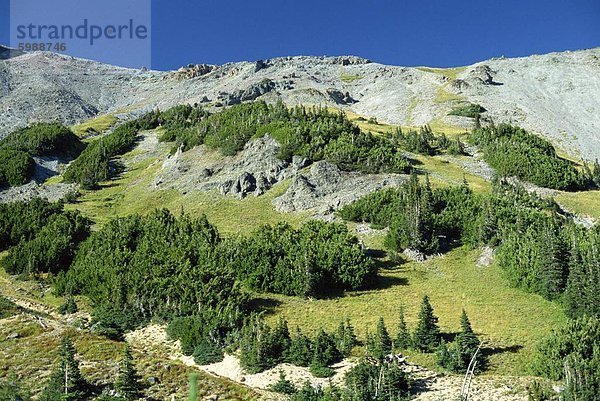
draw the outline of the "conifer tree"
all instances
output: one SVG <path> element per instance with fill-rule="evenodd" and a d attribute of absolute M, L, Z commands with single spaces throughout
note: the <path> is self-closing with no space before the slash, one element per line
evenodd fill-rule
<path fill-rule="evenodd" d="M 455 342 L 447 346 L 442 339 L 438 349 L 437 356 L 437 363 L 441 366 L 454 372 L 465 372 L 468 367 L 480 344 L 481 343 L 472 329 L 471 325 L 466 313 L 463 308 L 460 320 L 461 327 L 461 331 L 456 337 Z M 476 353 L 477 360 L 481 361 L 481 353 Z"/>
<path fill-rule="evenodd" d="M 75 313 L 79 310 L 78 309 L 76 302 L 73 296 L 72 295 L 68 295 L 66 299 L 64 304 L 63 304 L 59 307 L 58 312 L 61 314 L 70 314 Z"/>
<path fill-rule="evenodd" d="M 60 351 L 60 359 L 58 365 L 52 373 L 40 397 L 40 401 L 78 401 L 85 397 L 88 386 L 79 369 L 79 365 L 75 357 L 75 349 L 73 343 L 68 337 L 64 337 L 61 342 Z"/>
<path fill-rule="evenodd" d="M 365 333 L 365 344 L 366 354 L 374 357 L 375 356 L 377 352 L 377 348 L 375 338 L 371 332 L 367 329 Z"/>
<path fill-rule="evenodd" d="M 405 319 L 404 312 L 404 308 L 405 307 L 401 306 L 399 316 L 398 332 L 394 346 L 398 351 L 407 349 L 410 345 L 411 341 L 410 335 Z"/>
<path fill-rule="evenodd" d="M 338 327 L 336 335 L 336 339 L 338 350 L 345 356 L 349 356 L 357 341 L 353 326 L 352 326 L 350 321 L 347 317 L 345 320 L 341 321 Z"/>
<path fill-rule="evenodd" d="M 392 350 L 392 341 L 388 331 L 385 325 L 384 318 L 380 317 L 378 322 L 376 331 L 374 339 L 374 344 L 375 346 L 373 358 L 374 357 L 379 360 L 383 360 L 386 356 L 390 354 Z"/>
<path fill-rule="evenodd" d="M 133 359 L 130 347 L 127 343 L 122 352 L 121 362 L 120 362 L 118 375 L 115 384 L 115 389 L 119 397 L 129 401 L 138 399 L 140 390 L 139 377 L 133 364 Z"/>
<path fill-rule="evenodd" d="M 429 301 L 429 297 L 425 295 L 422 301 L 418 317 L 418 322 L 413 335 L 413 346 L 417 349 L 426 352 L 432 352 L 438 347 L 440 336 L 440 331 L 437 323 L 438 319 L 434 314 L 433 309 Z"/>
<path fill-rule="evenodd" d="M 580 317 L 585 315 L 594 316 L 600 316 L 600 297 L 597 296 L 600 292 L 600 230 L 589 230 L 586 234 L 575 235 L 572 240 L 569 263 L 569 274 L 568 283 L 565 295 L 565 301 L 567 314 L 571 317 Z"/>
<path fill-rule="evenodd" d="M 291 343 L 291 339 L 287 322 L 285 319 L 280 318 L 275 329 L 271 332 L 269 340 L 269 352 L 272 358 L 275 362 L 279 362 L 283 357 L 289 347 Z"/>
<path fill-rule="evenodd" d="M 308 367 L 312 359 L 312 344 L 310 339 L 306 335 L 302 333 L 299 327 L 297 327 L 295 336 L 291 340 L 290 346 L 287 351 L 285 357 L 288 362 L 298 366 Z"/>
<path fill-rule="evenodd" d="M 464 370 L 468 367 L 469 363 L 480 344 L 480 342 L 473 330 L 465 310 L 463 308 L 460 320 L 461 331 L 457 336 L 455 341 L 456 343 L 457 356 L 459 360 L 460 370 Z"/>
<path fill-rule="evenodd" d="M 453 356 L 446 342 L 442 338 L 436 352 L 436 361 L 438 365 L 448 369 L 455 370 L 451 368 L 454 362 Z"/>
<path fill-rule="evenodd" d="M 331 376 L 334 372 L 328 367 L 332 364 L 340 360 L 342 356 L 337 348 L 335 344 L 335 339 L 330 335 L 326 333 L 321 329 L 315 338 L 313 344 L 313 356 L 310 367 L 311 373 L 318 377 L 326 377 Z"/>
<path fill-rule="evenodd" d="M 541 241 L 539 244 L 539 254 L 538 258 L 539 262 L 539 291 L 541 295 L 550 300 L 557 298 L 565 289 L 567 279 L 566 250 L 559 233 L 557 233 L 550 223 L 544 225 L 541 235 Z"/>
<path fill-rule="evenodd" d="M 222 361 L 224 356 L 223 349 L 210 338 L 202 337 L 194 349 L 192 354 L 195 362 L 201 365 L 205 365 Z"/>

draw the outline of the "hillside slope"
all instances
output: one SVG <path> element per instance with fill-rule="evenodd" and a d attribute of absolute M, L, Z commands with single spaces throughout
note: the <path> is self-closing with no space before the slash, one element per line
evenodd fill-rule
<path fill-rule="evenodd" d="M 453 108 L 465 102 L 479 103 L 488 111 L 485 115 L 496 122 L 510 121 L 547 137 L 572 156 L 593 159 L 600 156 L 600 48 L 511 59 L 494 59 L 456 69 L 411 68 L 381 65 L 356 57 L 290 57 L 254 62 L 227 63 L 221 66 L 192 65 L 173 72 L 166 72 L 125 69 L 51 53 L 31 53 L 0 61 L 0 137 L 19 127 L 36 120 L 59 119 L 70 125 L 100 114 L 136 113 L 156 107 L 165 108 L 182 103 L 203 103 L 212 109 L 258 98 L 269 100 L 281 99 L 288 104 L 328 104 L 394 124 L 407 125 L 430 124 L 434 127 L 468 128 L 472 123 L 469 119 L 447 115 Z"/>

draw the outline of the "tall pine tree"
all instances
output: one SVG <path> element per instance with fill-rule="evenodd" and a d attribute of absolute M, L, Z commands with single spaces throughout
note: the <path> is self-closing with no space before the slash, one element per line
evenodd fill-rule
<path fill-rule="evenodd" d="M 410 345 L 411 341 L 410 335 L 405 319 L 404 312 L 404 308 L 402 305 L 400 308 L 399 318 L 398 331 L 394 345 L 397 351 L 408 349 Z"/>
<path fill-rule="evenodd" d="M 133 364 L 133 359 L 130 347 L 127 343 L 123 350 L 117 379 L 115 383 L 115 389 L 118 396 L 129 401 L 139 399 L 140 388 L 139 377 Z"/>
<path fill-rule="evenodd" d="M 311 363 L 312 357 L 312 344 L 310 339 L 306 335 L 302 333 L 298 326 L 296 329 L 296 335 L 291 339 L 291 343 L 286 353 L 285 358 L 288 362 L 298 366 L 302 366 L 307 367 Z"/>
<path fill-rule="evenodd" d="M 357 343 L 357 339 L 355 334 L 354 329 L 349 319 L 347 317 L 345 320 L 341 321 L 338 327 L 336 335 L 336 341 L 338 349 L 344 356 L 349 356 L 352 350 Z"/>
<path fill-rule="evenodd" d="M 460 363 L 461 371 L 467 368 L 469 363 L 480 344 L 480 342 L 473 330 L 465 310 L 463 308 L 460 320 L 461 327 L 461 331 L 457 336 L 455 340 L 456 344 L 457 356 Z"/>
<path fill-rule="evenodd" d="M 60 359 L 58 365 L 52 373 L 40 397 L 40 401 L 77 401 L 84 398 L 88 389 L 88 384 L 83 377 L 79 369 L 79 365 L 75 357 L 75 349 L 72 341 L 68 337 L 64 337 L 61 342 L 60 351 Z"/>
<path fill-rule="evenodd" d="M 384 318 L 380 317 L 377 325 L 376 332 L 374 338 L 374 348 L 372 356 L 379 360 L 382 360 L 388 355 L 392 352 L 392 341 L 388 331 L 385 325 Z"/>
<path fill-rule="evenodd" d="M 538 273 L 539 291 L 541 295 L 550 300 L 555 299 L 564 291 L 567 279 L 567 267 L 566 263 L 567 259 L 565 246 L 558 230 L 551 223 L 547 223 L 543 227 L 539 244 L 539 257 L 540 267 Z"/>
<path fill-rule="evenodd" d="M 438 319 L 435 315 L 428 296 L 425 295 L 422 301 L 418 317 L 418 322 L 413 335 L 413 346 L 417 349 L 426 352 L 434 352 L 438 345 L 440 338 L 440 331 L 438 325 L 437 326 Z"/>

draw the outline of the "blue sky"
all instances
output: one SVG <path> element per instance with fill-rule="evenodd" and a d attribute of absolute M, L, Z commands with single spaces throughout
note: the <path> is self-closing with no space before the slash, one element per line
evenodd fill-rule
<path fill-rule="evenodd" d="M 173 69 L 188 63 L 223 63 L 228 61 L 253 60 L 290 55 L 331 55 L 354 54 L 382 63 L 400 65 L 426 65 L 443 67 L 463 65 L 496 56 L 521 56 L 538 53 L 600 46 L 600 0 L 554 0 L 455 1 L 431 0 L 346 0 L 342 1 L 310 0 L 295 1 L 281 0 L 244 1 L 240 0 L 152 0 L 152 67 L 156 69 Z M 0 43 L 9 43 L 8 20 L 8 0 L 0 0 Z M 40 0 L 41 6 L 51 6 L 51 2 Z"/>

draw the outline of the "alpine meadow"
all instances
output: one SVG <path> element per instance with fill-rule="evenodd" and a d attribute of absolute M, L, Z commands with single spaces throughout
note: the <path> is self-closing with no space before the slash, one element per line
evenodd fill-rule
<path fill-rule="evenodd" d="M 214 64 L 190 64 L 175 70 L 121 67 L 66 54 L 1 47 L 0 52 L 0 400 L 80 401 L 189 400 L 394 401 L 598 401 L 600 395 L 600 48 L 518 57 L 496 57 L 470 65 L 448 68 L 398 67 L 355 56 L 299 56 Z M 367 20 L 364 34 L 379 32 Z M 155 25 L 168 17 L 158 12 Z"/>

